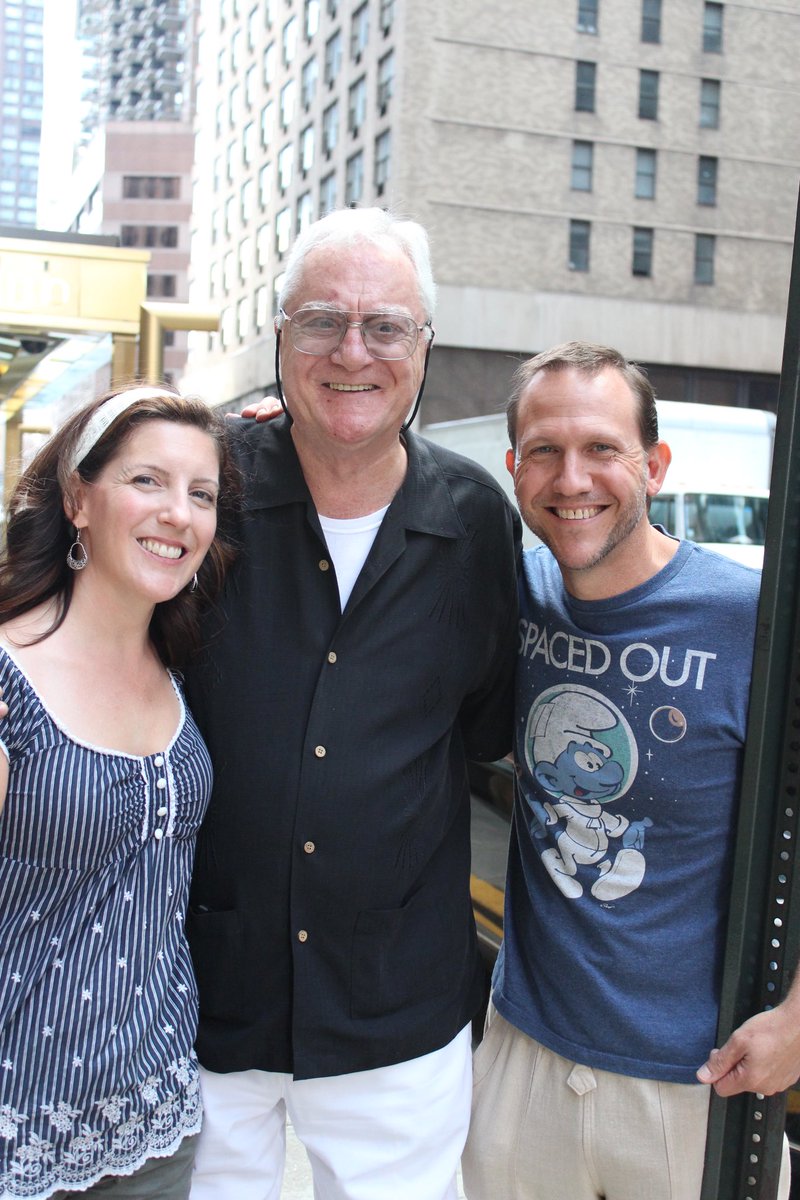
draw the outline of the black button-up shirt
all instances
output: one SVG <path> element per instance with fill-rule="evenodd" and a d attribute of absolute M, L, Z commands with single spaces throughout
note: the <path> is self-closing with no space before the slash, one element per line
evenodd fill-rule
<path fill-rule="evenodd" d="M 495 481 L 473 464 L 409 434 L 407 475 L 388 510 L 343 613 L 334 570 L 284 417 L 265 425 L 244 423 L 234 431 L 247 481 L 241 557 L 231 574 L 211 646 L 188 676 L 189 700 L 213 756 L 215 789 L 198 845 L 188 925 L 200 993 L 199 1060 L 214 1072 L 261 1068 L 309 1078 L 356 1071 L 410 1059 L 445 1045 L 470 1019 L 480 1002 L 481 982 L 469 893 L 469 797 L 465 760 L 498 758 L 510 748 L 516 615 L 515 552 L 519 521 Z"/>

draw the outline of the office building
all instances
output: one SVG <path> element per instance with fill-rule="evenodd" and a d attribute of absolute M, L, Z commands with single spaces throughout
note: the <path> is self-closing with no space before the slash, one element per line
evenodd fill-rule
<path fill-rule="evenodd" d="M 37 186 L 43 98 L 43 0 L 0 0 L 0 78 L 2 82 L 2 108 L 0 112 L 0 226 L 35 226 Z"/>
<path fill-rule="evenodd" d="M 79 0 L 77 26 L 85 48 L 85 78 L 87 87 L 73 175 L 64 189 L 62 226 L 76 233 L 118 236 L 121 246 L 148 249 L 151 255 L 147 278 L 147 296 L 153 300 L 185 301 L 188 296 L 189 226 L 193 145 L 191 89 L 195 6 L 193 0 Z M 187 334 L 165 333 L 165 376 L 171 380 L 180 375 L 186 360 Z"/>
<path fill-rule="evenodd" d="M 647 365 L 662 397 L 770 407 L 776 399 L 800 162 L 800 2 L 691 0 L 505 0 L 491 5 L 463 0 L 229 0 L 202 6 L 199 33 L 191 273 L 193 300 L 220 305 L 221 333 L 193 336 L 186 383 L 230 404 L 261 394 L 273 381 L 273 302 L 296 231 L 332 207 L 348 203 L 389 205 L 422 221 L 430 232 L 440 298 L 424 414 L 427 421 L 492 411 L 501 406 L 517 358 L 573 337 L 612 343 Z"/>

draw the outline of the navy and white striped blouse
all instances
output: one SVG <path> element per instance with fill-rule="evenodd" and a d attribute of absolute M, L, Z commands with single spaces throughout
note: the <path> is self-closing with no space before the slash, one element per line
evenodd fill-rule
<path fill-rule="evenodd" d="M 91 746 L 73 737 L 54 720 L 19 667 L 0 646 L 0 681 L 10 714 L 0 725 L 0 737 L 11 764 L 8 794 L 0 820 L 0 1200 L 43 1200 L 59 1189 L 84 1189 L 106 1174 L 130 1175 L 148 1158 L 172 1154 L 183 1137 L 200 1129 L 201 1109 L 193 1044 L 197 1015 L 196 991 L 183 929 L 195 834 L 207 805 L 213 775 L 207 750 L 173 680 L 182 711 L 177 731 L 163 752 L 141 757 Z"/>

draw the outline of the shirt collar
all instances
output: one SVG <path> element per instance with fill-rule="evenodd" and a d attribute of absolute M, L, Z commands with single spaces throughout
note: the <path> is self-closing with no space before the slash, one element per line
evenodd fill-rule
<path fill-rule="evenodd" d="M 408 529 L 446 537 L 462 537 L 466 532 L 458 512 L 443 468 L 427 442 L 408 430 L 403 436 L 408 454 L 408 467 L 406 476 L 387 513 L 387 519 L 396 519 Z M 251 445 L 251 453 L 247 458 L 250 474 L 248 508 L 273 507 L 295 502 L 310 503 L 310 495 L 302 472 L 286 416 L 280 416 L 263 425 L 244 421 L 240 436 Z"/>

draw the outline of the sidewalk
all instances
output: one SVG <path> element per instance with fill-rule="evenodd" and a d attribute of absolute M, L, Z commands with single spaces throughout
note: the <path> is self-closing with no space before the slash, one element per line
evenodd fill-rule
<path fill-rule="evenodd" d="M 313 1188 L 310 1169 L 304 1149 L 298 1140 L 291 1125 L 287 1123 L 287 1146 L 286 1165 L 282 1190 L 281 1200 L 313 1200 Z M 458 1194 L 459 1198 L 463 1198 L 464 1194 L 459 1173 L 458 1183 L 459 1187 Z"/>

